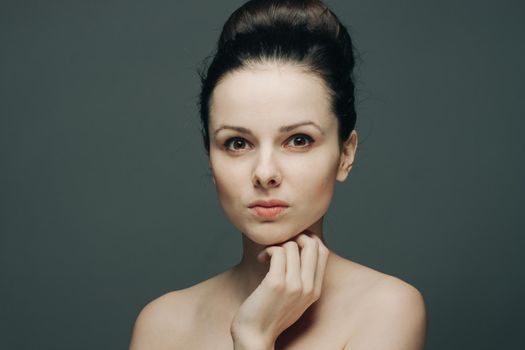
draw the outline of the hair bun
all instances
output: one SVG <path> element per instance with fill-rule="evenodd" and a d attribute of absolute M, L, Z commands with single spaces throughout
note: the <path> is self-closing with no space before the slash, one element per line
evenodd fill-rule
<path fill-rule="evenodd" d="M 270 33 L 275 34 L 280 32 L 289 35 L 305 33 L 314 33 L 337 40 L 340 30 L 340 22 L 333 12 L 328 9 L 325 4 L 317 0 L 253 0 L 247 2 L 233 13 L 226 22 L 223 28 L 218 44 L 220 48 L 240 37 L 246 38 L 252 35 L 257 36 L 264 35 L 264 33 Z"/>

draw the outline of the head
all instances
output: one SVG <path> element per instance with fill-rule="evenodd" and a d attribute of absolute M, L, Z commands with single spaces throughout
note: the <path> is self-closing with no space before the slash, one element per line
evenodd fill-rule
<path fill-rule="evenodd" d="M 357 146 L 357 135 L 354 129 L 356 120 L 352 74 L 354 63 L 351 39 L 346 29 L 332 12 L 320 1 L 256 1 L 248 2 L 233 13 L 224 26 L 215 56 L 206 71 L 201 73 L 202 83 L 200 105 L 203 141 L 209 160 L 213 179 L 224 211 L 233 224 L 254 242 L 265 245 L 281 243 L 308 229 L 318 229 L 332 198 L 335 182 L 345 180 L 352 166 Z M 274 217 L 257 216 L 264 211 L 249 207 L 254 201 L 276 199 L 286 202 L 288 207 Z"/>

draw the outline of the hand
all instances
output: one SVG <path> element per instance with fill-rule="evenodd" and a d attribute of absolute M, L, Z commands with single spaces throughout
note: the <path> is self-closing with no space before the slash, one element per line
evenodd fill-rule
<path fill-rule="evenodd" d="M 283 331 L 296 322 L 308 307 L 320 298 L 324 274 L 328 257 L 329 251 L 320 239 L 314 235 L 309 236 L 303 233 L 296 238 L 281 245 L 267 247 L 257 256 L 260 262 L 270 261 L 269 271 L 258 287 L 254 291 L 241 305 L 232 323 L 232 337 L 237 338 L 252 339 L 253 342 L 258 342 L 261 348 L 273 348 L 276 339 Z"/>

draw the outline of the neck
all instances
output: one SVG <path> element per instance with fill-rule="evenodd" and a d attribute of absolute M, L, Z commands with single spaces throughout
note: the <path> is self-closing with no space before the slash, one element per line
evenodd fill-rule
<path fill-rule="evenodd" d="M 243 246 L 243 255 L 241 261 L 233 268 L 233 274 L 239 289 L 239 297 L 241 302 L 243 301 L 254 291 L 264 278 L 269 268 L 269 263 L 260 263 L 257 259 L 257 255 L 268 246 L 258 244 L 249 239 L 246 235 L 242 234 Z M 324 242 L 322 226 L 324 216 L 306 230 L 309 231 L 320 238 Z"/>

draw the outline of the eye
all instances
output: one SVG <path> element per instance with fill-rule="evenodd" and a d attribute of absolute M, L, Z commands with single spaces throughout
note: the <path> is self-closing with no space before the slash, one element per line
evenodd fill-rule
<path fill-rule="evenodd" d="M 224 142 L 224 146 L 227 150 L 236 151 L 243 150 L 247 144 L 246 140 L 242 138 L 238 137 L 232 137 L 234 138 L 230 138 Z"/>
<path fill-rule="evenodd" d="M 293 136 L 290 140 L 290 142 L 294 143 L 296 147 L 301 148 L 305 148 L 311 145 L 314 141 L 310 136 L 303 134 L 298 134 Z"/>

